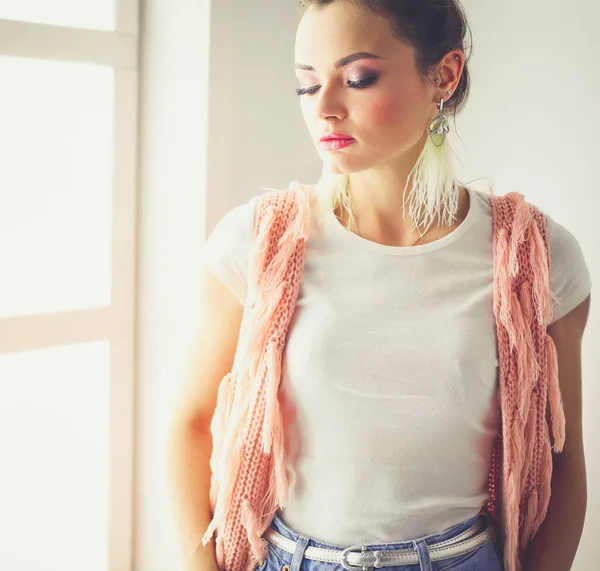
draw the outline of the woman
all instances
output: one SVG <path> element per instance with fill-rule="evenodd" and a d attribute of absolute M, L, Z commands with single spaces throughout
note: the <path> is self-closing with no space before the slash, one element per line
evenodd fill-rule
<path fill-rule="evenodd" d="M 494 571 L 504 569 L 480 510 L 488 497 L 487 480 L 493 445 L 501 422 L 496 396 L 498 358 L 493 315 L 492 214 L 487 194 L 456 184 L 451 165 L 445 114 L 463 108 L 470 85 L 464 54 L 465 17 L 455 0 L 387 1 L 304 0 L 296 37 L 296 68 L 303 115 L 325 168 L 313 194 L 315 210 L 307 243 L 301 290 L 283 356 L 280 400 L 295 421 L 286 428 L 286 468 L 289 480 L 288 503 L 278 511 L 265 535 L 270 550 L 259 571 L 327 571 L 384 567 L 398 571 Z M 176 495 L 185 549 L 190 548 L 189 570 L 217 569 L 211 547 L 198 545 L 211 517 L 208 501 L 210 429 L 220 379 L 232 368 L 247 290 L 259 196 L 225 215 L 207 240 L 203 305 L 206 313 L 193 376 L 183 397 L 172 448 Z M 547 216 L 552 259 L 551 287 L 557 297 L 551 327 L 581 339 L 589 305 L 590 277 L 577 240 L 565 228 Z M 578 425 L 577 389 L 561 387 L 568 427 Z M 374 552 L 368 565 L 355 557 L 362 550 Z M 184 461 L 194 449 L 194 462 Z M 557 343 L 559 358 L 566 353 Z M 571 561 L 577 546 L 571 543 Z"/>

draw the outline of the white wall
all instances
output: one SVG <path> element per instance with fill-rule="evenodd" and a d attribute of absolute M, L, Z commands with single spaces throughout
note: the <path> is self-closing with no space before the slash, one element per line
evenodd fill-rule
<path fill-rule="evenodd" d="M 141 118 L 139 225 L 137 395 L 136 443 L 134 571 L 177 571 L 179 558 L 167 491 L 165 460 L 166 435 L 173 400 L 183 378 L 187 345 L 197 309 L 197 293 L 199 285 L 198 264 L 205 232 L 207 139 L 208 33 L 209 2 L 201 0 L 150 0 L 142 3 L 141 26 Z"/>
<path fill-rule="evenodd" d="M 314 183 L 320 171 L 320 163 L 301 118 L 293 68 L 293 48 L 297 3 L 278 0 L 217 0 L 209 7 L 209 0 L 144 0 L 142 11 L 141 147 L 138 389 L 135 571 L 172 571 L 178 569 L 178 555 L 166 488 L 164 447 L 171 406 L 183 379 L 191 329 L 197 318 L 198 261 L 204 236 L 227 210 L 259 193 L 261 187 L 280 187 L 295 179 Z M 600 142 L 595 132 L 596 103 L 600 100 L 600 79 L 595 72 L 600 46 L 595 28 L 600 16 L 599 6 L 591 0 L 576 0 L 568 10 L 563 2 L 553 11 L 541 0 L 507 0 L 501 4 L 464 0 L 473 31 L 472 90 L 468 106 L 457 122 L 460 139 L 452 135 L 452 145 L 463 161 L 458 170 L 460 180 L 492 176 L 500 195 L 515 189 L 567 227 L 579 238 L 596 284 L 600 284 L 600 232 L 596 221 L 600 190 L 593 171 L 600 156 Z M 600 492 L 592 484 L 600 480 L 600 450 L 593 444 L 600 435 L 600 421 L 592 413 L 600 401 L 600 357 L 595 348 L 600 340 L 600 305 L 594 303 L 584 342 L 583 377 L 584 424 L 589 488 L 587 522 L 573 571 L 593 569 L 600 557 L 600 547 L 592 539 L 600 534 Z M 485 187 L 486 179 L 473 185 Z"/>
<path fill-rule="evenodd" d="M 210 208 L 208 215 L 208 229 L 212 228 L 225 210 L 255 196 L 261 187 L 281 187 L 297 177 L 311 179 L 318 176 L 320 169 L 315 152 L 299 111 L 299 97 L 295 94 L 296 80 L 293 67 L 295 25 L 297 16 L 297 5 L 295 1 L 256 0 L 245 2 L 238 0 L 221 0 L 213 4 L 213 25 L 211 47 L 210 125 L 209 168 L 209 192 L 221 197 L 218 209 Z"/>

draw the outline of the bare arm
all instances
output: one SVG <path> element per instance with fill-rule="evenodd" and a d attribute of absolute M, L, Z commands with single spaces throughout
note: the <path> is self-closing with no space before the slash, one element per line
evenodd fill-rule
<path fill-rule="evenodd" d="M 527 547 L 524 559 L 523 571 L 570 571 L 579 545 L 583 528 L 587 506 L 587 488 L 582 425 L 582 393 L 581 344 L 589 313 L 591 295 L 587 297 L 578 307 L 548 327 L 548 333 L 552 338 L 556 346 L 559 366 L 559 382 L 565 417 L 565 440 L 563 451 L 558 454 L 552 453 L 553 469 L 551 483 L 551 496 L 547 515 L 538 532 Z"/>
<path fill-rule="evenodd" d="M 214 548 L 214 537 L 206 546 L 202 546 L 201 540 L 212 518 L 209 497 L 211 471 L 209 462 L 212 449 L 212 437 L 210 431 L 210 423 L 216 407 L 219 382 L 226 374 L 231 371 L 243 313 L 243 306 L 234 295 L 209 269 L 205 269 L 202 281 L 201 317 L 183 389 L 177 403 L 170 430 L 168 449 L 168 476 L 171 495 L 186 571 L 216 571 Z"/>

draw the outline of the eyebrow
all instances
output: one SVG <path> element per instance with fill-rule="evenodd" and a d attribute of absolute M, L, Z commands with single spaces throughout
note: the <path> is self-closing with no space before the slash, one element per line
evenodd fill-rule
<path fill-rule="evenodd" d="M 334 63 L 334 67 L 338 69 L 347 65 L 357 60 L 364 59 L 386 59 L 381 56 L 374 54 L 366 52 L 359 52 L 354 54 L 347 56 L 341 59 Z M 315 71 L 314 67 L 302 64 L 295 63 L 295 68 L 298 69 L 310 71 Z"/>

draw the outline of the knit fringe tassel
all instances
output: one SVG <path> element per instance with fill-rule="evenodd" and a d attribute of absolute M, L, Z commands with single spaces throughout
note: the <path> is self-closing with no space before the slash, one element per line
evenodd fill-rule
<path fill-rule="evenodd" d="M 538 228 L 537 224 L 533 224 L 530 239 L 532 240 L 530 261 L 535 276 L 533 293 L 536 305 L 539 325 L 545 327 L 550 323 L 553 312 L 553 302 L 558 301 L 550 287 L 550 266 L 543 239 Z"/>
<path fill-rule="evenodd" d="M 216 411 L 211 422 L 211 431 L 213 438 L 213 449 L 221 449 L 225 433 L 228 420 L 231 413 L 233 392 L 235 389 L 235 381 L 232 371 L 222 379 L 219 386 L 217 400 Z M 213 509 L 217 502 L 218 494 L 218 482 L 215 477 L 217 469 L 217 459 L 215 455 L 211 454 L 210 462 L 211 470 L 210 502 Z"/>
<path fill-rule="evenodd" d="M 231 505 L 233 487 L 236 480 L 242 457 L 242 437 L 250 401 L 242 392 L 243 387 L 236 387 L 237 391 L 232 389 L 230 381 L 219 392 L 218 402 L 211 424 L 211 431 L 213 435 L 214 443 L 210 461 L 212 472 L 211 482 L 215 484 L 215 489 L 210 491 L 213 511 L 213 517 L 202 539 L 202 544 L 206 545 L 210 540 L 215 530 L 223 523 Z M 227 418 L 226 410 L 231 412 Z"/>
<path fill-rule="evenodd" d="M 518 507 L 521 493 L 520 479 L 523 462 L 523 443 L 522 432 L 518 426 L 514 426 L 518 419 L 513 418 L 509 412 L 502 422 L 504 447 L 504 461 L 503 504 L 506 530 L 517 530 L 519 526 L 518 515 Z M 498 233 L 496 242 L 495 263 L 497 267 L 496 278 L 494 286 L 494 308 L 497 318 L 504 327 L 512 351 L 517 344 L 517 339 L 511 311 L 512 289 L 512 282 L 509 266 L 509 231 L 503 227 Z M 507 571 L 521 571 L 514 568 L 514 561 L 518 566 L 518 557 L 514 534 L 507 532 L 504 545 L 504 555 Z M 521 395 L 512 393 L 519 390 L 519 383 L 513 383 L 506 386 L 501 386 L 501 407 L 503 411 L 511 411 L 511 399 L 517 399 L 522 403 Z"/>
<path fill-rule="evenodd" d="M 248 571 L 264 561 L 268 548 L 261 536 L 278 508 L 287 506 L 288 490 L 285 457 L 283 422 L 277 394 L 281 375 L 281 361 L 283 346 L 270 340 L 270 335 L 277 332 L 276 322 L 277 310 L 290 285 L 284 279 L 288 267 L 297 249 L 298 240 L 308 240 L 310 207 L 307 193 L 299 183 L 294 182 L 289 187 L 294 193 L 298 212 L 292 224 L 287 225 L 278 243 L 275 253 L 266 266 L 272 241 L 270 237 L 277 218 L 275 205 L 269 204 L 260 221 L 255 238 L 255 254 L 250 266 L 248 285 L 248 303 L 245 309 L 244 333 L 240 340 L 244 345 L 234 365 L 234 371 L 223 379 L 219 388 L 217 404 L 211 425 L 213 437 L 213 450 L 210 461 L 212 471 L 211 482 L 211 502 L 213 509 L 213 517 L 203 537 L 202 544 L 207 545 L 216 530 L 223 530 L 234 500 L 233 493 L 243 455 L 244 433 L 250 413 L 261 412 L 261 403 L 256 400 L 263 386 L 260 380 L 264 377 L 266 399 L 262 424 L 262 449 L 265 454 L 272 454 L 274 469 L 270 471 L 267 493 L 259 502 L 258 513 L 253 509 L 251 501 L 245 498 L 241 504 L 240 521 L 245 529 L 250 549 L 247 565 Z M 217 537 L 216 552 L 218 565 L 224 562 L 224 537 Z"/>
<path fill-rule="evenodd" d="M 285 464 L 284 435 L 283 422 L 278 396 L 278 389 L 281 376 L 281 357 L 279 352 L 271 343 L 267 348 L 268 385 L 267 386 L 265 416 L 263 426 L 263 453 L 270 454 L 273 449 L 274 470 L 272 472 L 273 477 L 269 483 L 267 498 L 272 499 L 267 503 L 283 507 L 287 506 L 287 478 Z"/>
<path fill-rule="evenodd" d="M 511 516 L 505 522 L 507 532 L 504 550 L 505 565 L 509 571 L 521 571 L 520 552 L 524 551 L 544 520 L 547 508 L 540 510 L 540 505 L 547 506 L 549 499 L 552 461 L 549 442 L 543 442 L 541 449 L 541 488 L 528 490 L 523 511 L 518 508 L 524 495 L 538 429 L 537 408 L 532 405 L 534 388 L 538 387 L 538 398 L 542 398 L 541 391 L 546 389 L 546 379 L 542 378 L 543 364 L 538 362 L 531 325 L 534 314 L 537 322 L 544 329 L 551 320 L 553 295 L 549 286 L 550 268 L 545 246 L 537 224 L 523 196 L 518 193 L 509 193 L 515 203 L 515 215 L 511 234 L 504 228 L 498 232 L 496 251 L 498 271 L 494 290 L 496 314 L 506 331 L 511 352 L 514 351 L 517 378 L 500 393 L 504 411 L 511 411 L 513 398 L 517 405 L 517 416 L 508 413 L 503 423 L 503 437 L 505 442 L 504 511 Z M 555 450 L 563 450 L 565 423 L 558 382 L 558 365 L 555 346 L 550 336 L 545 334 L 549 398 Z M 533 271 L 532 284 L 526 281 L 521 284 L 518 297 L 511 280 L 519 274 L 518 249 L 524 241 L 530 241 L 530 263 Z"/>
<path fill-rule="evenodd" d="M 261 538 L 262 532 L 259 519 L 252 508 L 249 500 L 244 498 L 241 508 L 241 522 L 245 529 L 250 546 L 250 555 L 247 560 L 246 565 L 246 571 L 253 571 L 257 565 L 261 565 L 268 554 L 268 543 Z"/>

